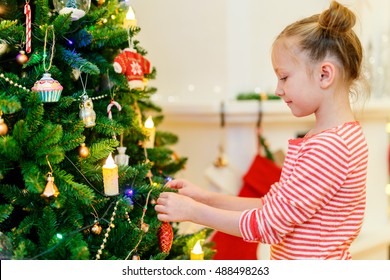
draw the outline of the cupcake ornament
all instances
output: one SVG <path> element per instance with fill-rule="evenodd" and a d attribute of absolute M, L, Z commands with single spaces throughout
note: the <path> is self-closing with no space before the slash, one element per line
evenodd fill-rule
<path fill-rule="evenodd" d="M 50 73 L 44 73 L 42 78 L 40 80 L 36 81 L 33 88 L 32 87 L 32 91 L 37 92 L 42 102 L 55 102 L 59 101 L 63 88 L 60 83 L 52 78 Z"/>
<path fill-rule="evenodd" d="M 49 71 L 51 67 L 54 53 L 55 39 L 55 34 L 52 26 L 50 26 L 46 29 L 44 46 L 43 63 L 45 72 L 40 80 L 36 81 L 34 85 L 31 90 L 34 92 L 38 93 L 39 97 L 41 101 L 46 103 L 51 102 L 58 102 L 60 98 L 63 88 L 59 82 L 51 77 Z M 53 34 L 53 40 L 50 59 L 49 66 L 46 66 L 46 61 L 47 55 L 46 50 L 48 30 L 52 28 Z"/>

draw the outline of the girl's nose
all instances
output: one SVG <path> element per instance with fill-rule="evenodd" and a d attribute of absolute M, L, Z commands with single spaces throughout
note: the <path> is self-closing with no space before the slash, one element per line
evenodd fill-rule
<path fill-rule="evenodd" d="M 284 95 L 284 91 L 279 87 L 278 86 L 275 90 L 275 95 L 279 97 L 283 96 Z"/>

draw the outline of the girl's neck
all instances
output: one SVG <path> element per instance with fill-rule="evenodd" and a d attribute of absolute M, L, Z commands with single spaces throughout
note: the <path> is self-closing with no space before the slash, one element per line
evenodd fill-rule
<path fill-rule="evenodd" d="M 355 121 L 355 117 L 352 110 L 350 106 L 349 100 L 338 100 L 337 103 L 334 99 L 329 106 L 325 106 L 317 111 L 315 114 L 316 120 L 315 125 L 308 134 L 310 136 L 329 129 L 336 127 L 345 123 L 351 122 Z"/>

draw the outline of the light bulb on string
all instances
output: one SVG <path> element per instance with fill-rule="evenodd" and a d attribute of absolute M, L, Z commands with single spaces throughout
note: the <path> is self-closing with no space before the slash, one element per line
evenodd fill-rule
<path fill-rule="evenodd" d="M 66 45 L 69 47 L 73 47 L 74 45 L 74 41 L 70 39 L 64 37 L 64 38 L 66 41 Z"/>
<path fill-rule="evenodd" d="M 130 206 L 132 208 L 134 204 L 133 200 L 134 196 L 134 189 L 130 187 L 128 187 L 124 192 L 124 199 L 127 203 L 129 207 Z"/>

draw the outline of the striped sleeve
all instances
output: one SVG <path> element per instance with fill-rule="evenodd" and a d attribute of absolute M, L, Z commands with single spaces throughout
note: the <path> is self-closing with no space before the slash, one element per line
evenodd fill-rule
<path fill-rule="evenodd" d="M 307 140 L 300 150 L 298 151 L 296 160 L 284 164 L 293 165 L 284 167 L 292 170 L 291 175 L 285 180 L 279 182 L 278 190 L 265 198 L 264 203 L 262 208 L 248 210 L 242 213 L 240 220 L 240 229 L 244 240 L 273 244 L 278 243 L 283 240 L 284 236 L 293 231 L 295 226 L 303 223 L 309 219 L 320 209 L 327 204 L 339 189 L 345 180 L 348 173 L 348 165 L 350 153 L 348 148 L 343 139 L 338 134 L 330 133 L 319 137 L 313 137 Z"/>

